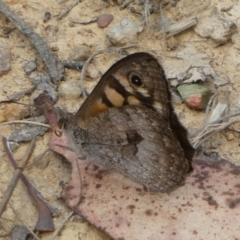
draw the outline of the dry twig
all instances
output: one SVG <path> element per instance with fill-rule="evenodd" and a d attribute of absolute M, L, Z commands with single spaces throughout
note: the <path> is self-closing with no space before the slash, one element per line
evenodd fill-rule
<path fill-rule="evenodd" d="M 20 177 L 21 177 L 21 173 L 25 167 L 31 156 L 35 147 L 36 140 L 34 138 L 31 142 L 29 147 L 28 148 L 24 158 L 23 161 L 22 165 L 16 170 L 9 185 L 7 189 L 3 195 L 2 202 L 1 200 L 0 207 L 0 217 L 1 217 L 4 210 L 15 188 L 17 184 Z M 5 140 L 6 143 L 10 143 L 9 142 Z"/>
<path fill-rule="evenodd" d="M 79 61 L 65 60 L 63 61 L 62 62 L 63 66 L 66 68 L 78 70 L 82 69 L 84 65 L 84 62 Z"/>
<path fill-rule="evenodd" d="M 191 142 L 194 147 L 196 148 L 199 146 L 209 138 L 216 133 L 224 129 L 225 129 L 232 124 L 236 122 L 239 122 L 239 120 L 232 120 L 228 122 L 223 123 L 219 123 L 221 122 L 229 119 L 236 116 L 240 115 L 240 112 L 236 112 L 220 118 L 213 122 L 207 124 L 195 134 L 195 136 L 191 138 Z"/>
<path fill-rule="evenodd" d="M 34 87 L 31 87 L 31 88 L 15 93 L 8 96 L 7 99 L 3 100 L 0 101 L 0 103 L 7 103 L 15 101 L 19 99 L 27 94 L 32 93 L 34 89 Z"/>
<path fill-rule="evenodd" d="M 74 6 L 75 6 L 82 0 L 75 0 L 66 8 L 68 9 L 65 9 L 62 13 L 61 12 L 57 18 L 57 20 L 60 20 L 62 18 L 72 10 Z"/>
<path fill-rule="evenodd" d="M 124 1 L 120 7 L 120 10 L 122 10 L 126 8 L 126 6 L 127 8 L 129 4 L 133 2 L 133 0 L 126 0 L 125 3 Z"/>
<path fill-rule="evenodd" d="M 183 21 L 170 25 L 166 30 L 165 28 L 165 32 L 169 35 L 167 35 L 168 37 L 176 35 L 184 31 L 197 25 L 197 18 L 195 16 L 188 18 L 183 20 Z"/>
<path fill-rule="evenodd" d="M 32 237 L 33 235 L 35 239 L 40 240 L 36 234 L 28 227 L 20 217 L 19 215 L 13 206 L 11 202 L 11 199 L 9 202 L 9 205 L 14 213 L 18 219 L 29 231 L 32 235 Z"/>
<path fill-rule="evenodd" d="M 0 123 L 0 126 L 6 125 L 19 123 L 20 124 L 30 124 L 39 126 L 43 127 L 50 128 L 50 125 L 38 122 L 23 120 L 15 120 L 11 121 L 2 123 Z"/>
<path fill-rule="evenodd" d="M 97 17 L 93 17 L 92 19 L 86 20 L 78 19 L 80 20 L 70 20 L 70 22 L 77 24 L 88 24 L 92 23 L 97 22 Z"/>
<path fill-rule="evenodd" d="M 33 45 L 35 47 L 43 61 L 46 65 L 49 71 L 51 78 L 54 83 L 59 83 L 60 81 L 63 77 L 64 69 L 61 63 L 61 62 L 55 54 L 47 44 L 27 23 L 12 12 L 5 4 L 2 0 L 0 0 L 0 12 L 4 14 L 22 33 L 23 34 L 28 37 L 28 38 Z"/>
<path fill-rule="evenodd" d="M 71 217 L 72 216 L 74 212 L 73 211 L 68 214 L 68 215 L 63 221 L 60 225 L 58 229 L 55 230 L 57 231 L 55 231 L 50 239 L 50 240 L 54 240 L 58 235 L 63 228 L 64 226 Z"/>
<path fill-rule="evenodd" d="M 53 222 L 51 214 L 52 210 L 41 195 L 29 181 L 23 173 L 19 173 L 22 180 L 26 186 L 29 192 L 36 204 L 39 214 L 38 220 L 35 229 L 38 231 L 54 231 L 55 228 Z M 9 146 L 8 142 L 6 138 L 3 138 L 3 142 L 5 150 L 10 161 L 14 168 L 17 169 L 18 167 L 16 161 L 13 156 L 12 152 Z"/>

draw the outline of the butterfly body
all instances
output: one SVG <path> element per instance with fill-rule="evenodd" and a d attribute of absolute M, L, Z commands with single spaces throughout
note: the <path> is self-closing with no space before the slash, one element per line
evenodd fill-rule
<path fill-rule="evenodd" d="M 191 168 L 191 161 L 194 151 L 187 139 L 187 132 L 178 120 L 173 110 L 168 85 L 163 71 L 157 60 L 152 55 L 145 53 L 135 53 L 121 60 L 112 66 L 102 78 L 89 96 L 83 104 L 78 112 L 75 116 L 73 132 L 77 143 L 81 145 L 88 155 L 98 163 L 107 169 L 116 171 L 129 178 L 144 185 L 151 191 L 156 191 L 165 192 L 169 191 L 181 183 Z"/>

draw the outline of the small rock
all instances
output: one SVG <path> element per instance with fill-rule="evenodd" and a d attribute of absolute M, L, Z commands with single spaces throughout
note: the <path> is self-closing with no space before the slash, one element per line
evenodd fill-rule
<path fill-rule="evenodd" d="M 11 141 L 9 142 L 12 153 L 13 152 L 19 148 L 19 143 L 15 142 L 12 141 L 11 143 Z"/>
<path fill-rule="evenodd" d="M 44 22 L 45 23 L 51 19 L 51 13 L 49 12 L 45 12 L 44 17 L 43 23 Z"/>
<path fill-rule="evenodd" d="M 19 225 L 15 225 L 12 229 L 10 234 L 11 236 L 11 240 L 16 240 L 16 239 L 20 240 L 31 239 L 32 235 L 27 228 L 27 227 Z"/>
<path fill-rule="evenodd" d="M 0 76 L 4 75 L 5 74 L 9 71 L 10 71 L 11 67 L 10 60 L 11 62 L 11 53 L 9 48 L 0 47 Z"/>
<path fill-rule="evenodd" d="M 172 36 L 168 38 L 166 42 L 167 43 L 167 47 L 172 50 L 175 50 L 177 48 L 178 44 L 178 43 L 177 39 L 173 36 Z"/>
<path fill-rule="evenodd" d="M 97 19 L 97 21 L 98 27 L 103 28 L 107 27 L 111 22 L 113 19 L 113 15 L 111 14 L 104 14 L 100 15 Z"/>
<path fill-rule="evenodd" d="M 177 52 L 177 57 L 178 59 L 182 59 L 190 63 L 191 67 L 199 67 L 208 66 L 210 61 L 207 59 L 207 55 L 204 53 L 199 53 L 196 48 L 192 45 L 190 44 L 186 44 L 186 45 L 184 48 Z"/>
<path fill-rule="evenodd" d="M 216 75 L 218 74 L 213 74 L 212 76 L 214 80 L 214 85 L 218 86 L 217 87 L 225 85 L 229 83 L 229 81 L 228 77 L 223 78 L 223 77 Z"/>
<path fill-rule="evenodd" d="M 182 98 L 178 95 L 180 94 L 178 94 L 174 91 L 171 91 L 172 101 L 174 104 L 179 105 L 183 102 Z"/>
<path fill-rule="evenodd" d="M 224 133 L 223 134 L 228 141 L 231 141 L 235 139 L 233 138 L 235 138 L 233 133 L 229 131 L 227 131 Z"/>
<path fill-rule="evenodd" d="M 0 111 L 0 116 L 3 115 L 5 119 L 5 121 L 20 120 L 28 116 L 29 115 L 29 111 L 28 107 L 22 105 L 14 104 L 6 104 Z M 2 118 L 1 116 L 0 119 Z"/>
<path fill-rule="evenodd" d="M 198 82 L 202 81 L 200 82 L 205 82 L 206 78 L 206 77 L 201 71 L 201 69 L 197 68 L 192 68 L 188 71 L 189 77 L 188 79 L 183 82 L 186 83 L 191 83 Z"/>
<path fill-rule="evenodd" d="M 227 99 L 225 101 L 221 101 L 219 97 L 218 99 L 218 103 L 217 104 L 211 112 L 211 114 L 208 119 L 208 123 L 212 123 L 218 120 L 222 117 L 224 116 L 224 114 L 228 108 Z"/>
<path fill-rule="evenodd" d="M 52 84 L 51 79 L 48 73 L 46 72 L 39 73 L 33 72 L 29 77 L 29 78 L 31 82 L 36 88 L 36 90 L 45 91 L 50 95 L 53 100 L 53 101 L 57 101 L 58 95 L 54 88 L 55 86 Z"/>
<path fill-rule="evenodd" d="M 209 37 L 214 41 L 220 44 L 224 44 L 230 39 L 231 39 L 232 34 L 236 32 L 237 30 L 237 25 L 232 21 L 223 17 L 222 15 L 216 7 L 215 7 L 209 11 L 205 14 L 198 18 L 198 23 L 196 27 L 195 28 L 195 32 L 202 37 L 207 38 Z"/>
<path fill-rule="evenodd" d="M 52 46 L 52 48 L 51 46 L 52 50 L 56 52 L 57 51 L 59 51 L 59 47 L 57 46 Z"/>
<path fill-rule="evenodd" d="M 185 103 L 191 108 L 196 109 L 205 109 L 207 105 L 212 94 L 210 90 L 206 87 L 202 85 L 198 84 L 184 84 L 177 87 L 178 90 Z"/>
<path fill-rule="evenodd" d="M 92 53 L 89 47 L 85 45 L 82 45 L 75 47 L 73 51 L 72 52 L 69 56 L 69 60 L 76 61 L 86 61 L 92 54 Z"/>
<path fill-rule="evenodd" d="M 86 72 L 86 76 L 90 77 L 91 79 L 95 79 L 99 76 L 99 72 L 94 65 L 95 64 L 90 63 L 87 68 Z"/>
<path fill-rule="evenodd" d="M 176 79 L 176 85 L 180 82 L 178 81 L 183 81 L 183 80 L 188 78 L 188 69 L 190 69 L 191 65 L 191 63 L 181 59 L 172 58 L 172 59 L 165 58 L 161 62 L 164 68 L 165 73 L 167 77 L 167 79 L 172 79 L 170 80 Z M 171 86 L 176 86 L 172 83 L 171 81 Z"/>
<path fill-rule="evenodd" d="M 81 89 L 79 85 L 74 82 L 65 82 L 61 84 L 59 88 L 59 92 L 60 96 L 66 99 L 74 99 L 78 98 L 81 94 Z"/>
<path fill-rule="evenodd" d="M 24 65 L 23 68 L 26 74 L 28 75 L 32 73 L 32 72 L 36 70 L 37 66 L 36 61 L 34 60 L 29 60 L 31 61 L 27 61 Z"/>
<path fill-rule="evenodd" d="M 210 148 L 213 149 L 217 149 L 221 144 L 222 143 L 218 140 L 211 140 L 210 144 Z"/>
<path fill-rule="evenodd" d="M 33 158 L 33 165 L 38 168 L 43 170 L 43 169 L 47 168 L 48 164 L 49 166 L 50 160 L 49 153 L 46 153 L 46 151 L 38 155 Z"/>
<path fill-rule="evenodd" d="M 117 23 L 110 28 L 106 33 L 106 35 L 108 39 L 112 45 L 123 45 L 131 43 L 137 43 L 137 34 L 143 30 L 143 26 L 136 24 L 127 18 L 123 18 L 119 23 Z"/>

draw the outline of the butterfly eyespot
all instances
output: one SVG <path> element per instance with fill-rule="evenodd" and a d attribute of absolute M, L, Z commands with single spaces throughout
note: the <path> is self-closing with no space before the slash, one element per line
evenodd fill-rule
<path fill-rule="evenodd" d="M 135 85 L 133 86 L 138 86 L 138 87 L 143 85 L 143 83 L 141 77 L 140 77 L 137 75 L 131 75 L 130 78 L 131 84 Z"/>

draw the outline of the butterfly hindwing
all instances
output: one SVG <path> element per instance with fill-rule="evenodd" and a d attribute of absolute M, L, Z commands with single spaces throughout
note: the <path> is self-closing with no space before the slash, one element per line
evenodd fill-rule
<path fill-rule="evenodd" d="M 165 192 L 170 190 L 177 185 L 181 183 L 189 168 L 188 162 L 185 157 L 180 145 L 170 129 L 168 122 L 155 111 L 142 106 L 123 106 L 118 108 L 111 108 L 101 113 L 90 119 L 85 137 L 82 139 L 82 145 L 86 152 L 89 153 L 90 157 L 100 164 L 110 170 L 113 170 L 137 182 L 141 183 L 151 191 L 158 191 Z"/>

